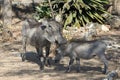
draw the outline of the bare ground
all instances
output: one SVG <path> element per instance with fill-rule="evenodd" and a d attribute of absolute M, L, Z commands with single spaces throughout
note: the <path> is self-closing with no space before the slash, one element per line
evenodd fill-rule
<path fill-rule="evenodd" d="M 39 67 L 39 63 L 37 58 L 36 57 L 35 50 L 34 48 L 29 46 L 27 50 L 28 50 L 28 53 L 26 54 L 30 54 L 28 56 L 29 61 L 22 62 L 21 59 L 20 55 L 21 51 L 21 47 L 22 47 L 20 39 L 18 40 L 16 36 L 18 34 L 16 33 L 15 37 L 16 37 L 16 40 L 9 41 L 7 42 L 0 42 L 0 80 L 102 80 L 102 79 L 107 76 L 101 72 L 101 67 L 103 67 L 103 65 L 96 56 L 94 59 L 88 60 L 81 60 L 81 71 L 82 72 L 78 73 L 75 71 L 76 67 L 77 66 L 73 65 L 72 70 L 70 73 L 65 73 L 65 68 L 67 67 L 68 63 L 68 58 L 65 58 L 61 60 L 61 64 L 51 65 L 53 66 L 49 67 L 45 66 L 45 70 L 42 72 L 40 72 Z M 117 55 L 120 55 L 120 31 L 114 31 L 107 33 L 107 34 L 103 36 L 106 37 L 110 38 L 110 40 L 117 43 L 118 47 L 116 49 L 116 46 L 108 50 L 107 51 L 107 55 L 109 58 L 109 71 L 115 70 L 117 68 L 115 67 L 120 67 L 120 62 L 118 65 L 118 62 L 119 60 L 117 62 L 116 57 Z M 120 76 L 120 70 L 119 72 L 118 71 L 119 75 Z M 52 62 L 53 60 L 51 59 L 51 63 Z M 120 77 L 117 79 L 120 80 Z M 118 59 L 120 59 L 120 58 L 117 57 Z"/>

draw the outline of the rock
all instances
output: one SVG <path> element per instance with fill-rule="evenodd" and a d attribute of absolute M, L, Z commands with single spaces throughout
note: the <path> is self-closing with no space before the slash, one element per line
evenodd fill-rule
<path fill-rule="evenodd" d="M 120 27 L 120 17 L 118 16 L 113 15 L 113 16 L 107 19 L 107 23 L 110 24 L 111 28 L 114 29 L 119 29 Z"/>
<path fill-rule="evenodd" d="M 97 23 L 95 23 L 89 22 L 91 23 L 87 23 L 85 27 L 86 31 L 84 35 L 84 39 L 88 41 L 89 40 L 93 40 L 96 35 L 97 37 L 97 32 L 96 27 L 97 29 Z"/>
<path fill-rule="evenodd" d="M 109 25 L 101 25 L 101 30 L 105 32 L 108 32 L 110 27 Z"/>
<path fill-rule="evenodd" d="M 110 25 L 106 25 L 97 23 L 89 22 L 91 23 L 86 24 L 85 28 L 86 30 L 84 37 L 85 40 L 92 40 L 97 37 L 97 35 L 101 32 L 108 32 L 110 28 Z"/>
<path fill-rule="evenodd" d="M 115 15 L 120 16 L 120 5 L 119 7 L 120 3 L 120 0 L 109 0 L 109 3 L 108 12 Z"/>
<path fill-rule="evenodd" d="M 114 0 L 113 3 L 113 10 L 115 11 L 114 15 L 115 14 L 120 16 L 120 0 Z"/>
<path fill-rule="evenodd" d="M 116 71 L 112 71 L 108 73 L 106 78 L 102 80 L 116 80 L 117 77 L 118 79 L 118 73 Z"/>
<path fill-rule="evenodd" d="M 55 16 L 55 20 L 61 23 L 62 21 L 62 16 L 63 15 L 59 14 Z"/>

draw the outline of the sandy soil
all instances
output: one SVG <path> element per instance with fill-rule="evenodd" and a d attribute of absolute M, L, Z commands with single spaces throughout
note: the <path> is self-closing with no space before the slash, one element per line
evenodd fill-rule
<path fill-rule="evenodd" d="M 45 66 L 45 69 L 42 73 L 39 69 L 38 60 L 35 55 L 36 55 L 35 50 L 33 47 L 27 47 L 28 53 L 29 54 L 28 57 L 29 61 L 22 62 L 20 57 L 21 49 L 22 45 L 20 39 L 19 40 L 15 40 L 6 42 L 0 42 L 0 80 L 102 80 L 102 79 L 107 76 L 101 72 L 101 67 L 103 67 L 103 65 L 97 57 L 93 58 L 95 59 L 87 60 L 81 60 L 81 71 L 82 72 L 78 73 L 75 71 L 76 67 L 74 64 L 72 67 L 73 68 L 72 71 L 69 73 L 65 73 L 65 68 L 67 67 L 68 63 L 68 58 L 66 58 L 62 59 L 60 64 L 53 65 L 50 67 Z M 115 34 L 114 30 L 113 32 L 109 33 L 106 35 L 103 36 L 105 37 L 109 37 L 111 41 L 116 42 L 116 44 L 114 44 L 119 46 L 117 48 L 113 46 L 114 47 L 108 50 L 107 51 L 107 56 L 110 57 L 109 62 L 109 71 L 115 70 L 117 68 L 115 67 L 120 67 L 120 63 L 118 64 L 116 60 L 115 61 L 116 55 L 120 55 L 120 33 L 118 30 Z M 117 79 L 120 80 L 120 78 Z M 120 75 L 120 72 L 119 73 Z"/>

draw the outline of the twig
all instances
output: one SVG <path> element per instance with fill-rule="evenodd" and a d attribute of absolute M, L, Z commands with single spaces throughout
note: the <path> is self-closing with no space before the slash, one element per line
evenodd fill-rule
<path fill-rule="evenodd" d="M 52 7 L 51 0 L 48 0 L 49 2 L 50 7 L 52 16 L 54 19 L 54 12 Z"/>

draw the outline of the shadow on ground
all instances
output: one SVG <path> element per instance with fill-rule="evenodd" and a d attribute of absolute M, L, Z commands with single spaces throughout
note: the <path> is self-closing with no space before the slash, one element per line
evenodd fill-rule
<path fill-rule="evenodd" d="M 37 64 L 40 65 L 40 61 L 38 56 L 37 53 L 33 52 L 27 52 L 25 53 L 26 59 L 28 62 L 32 62 Z M 49 61 L 52 67 L 53 66 L 54 66 L 54 70 L 61 71 L 66 71 L 64 70 L 68 67 L 63 65 L 65 64 L 55 63 L 53 62 L 55 62 L 54 59 L 50 58 L 49 57 Z M 90 64 L 89 66 L 81 66 L 81 72 L 93 71 L 97 71 L 100 72 L 101 70 L 101 68 L 99 67 L 94 67 L 90 66 L 91 65 L 93 64 Z M 77 67 L 78 66 L 73 64 L 72 68 L 71 66 L 71 71 L 75 71 Z M 46 73 L 46 70 L 45 71 Z M 47 69 L 47 71 L 48 71 L 48 70 Z"/>

